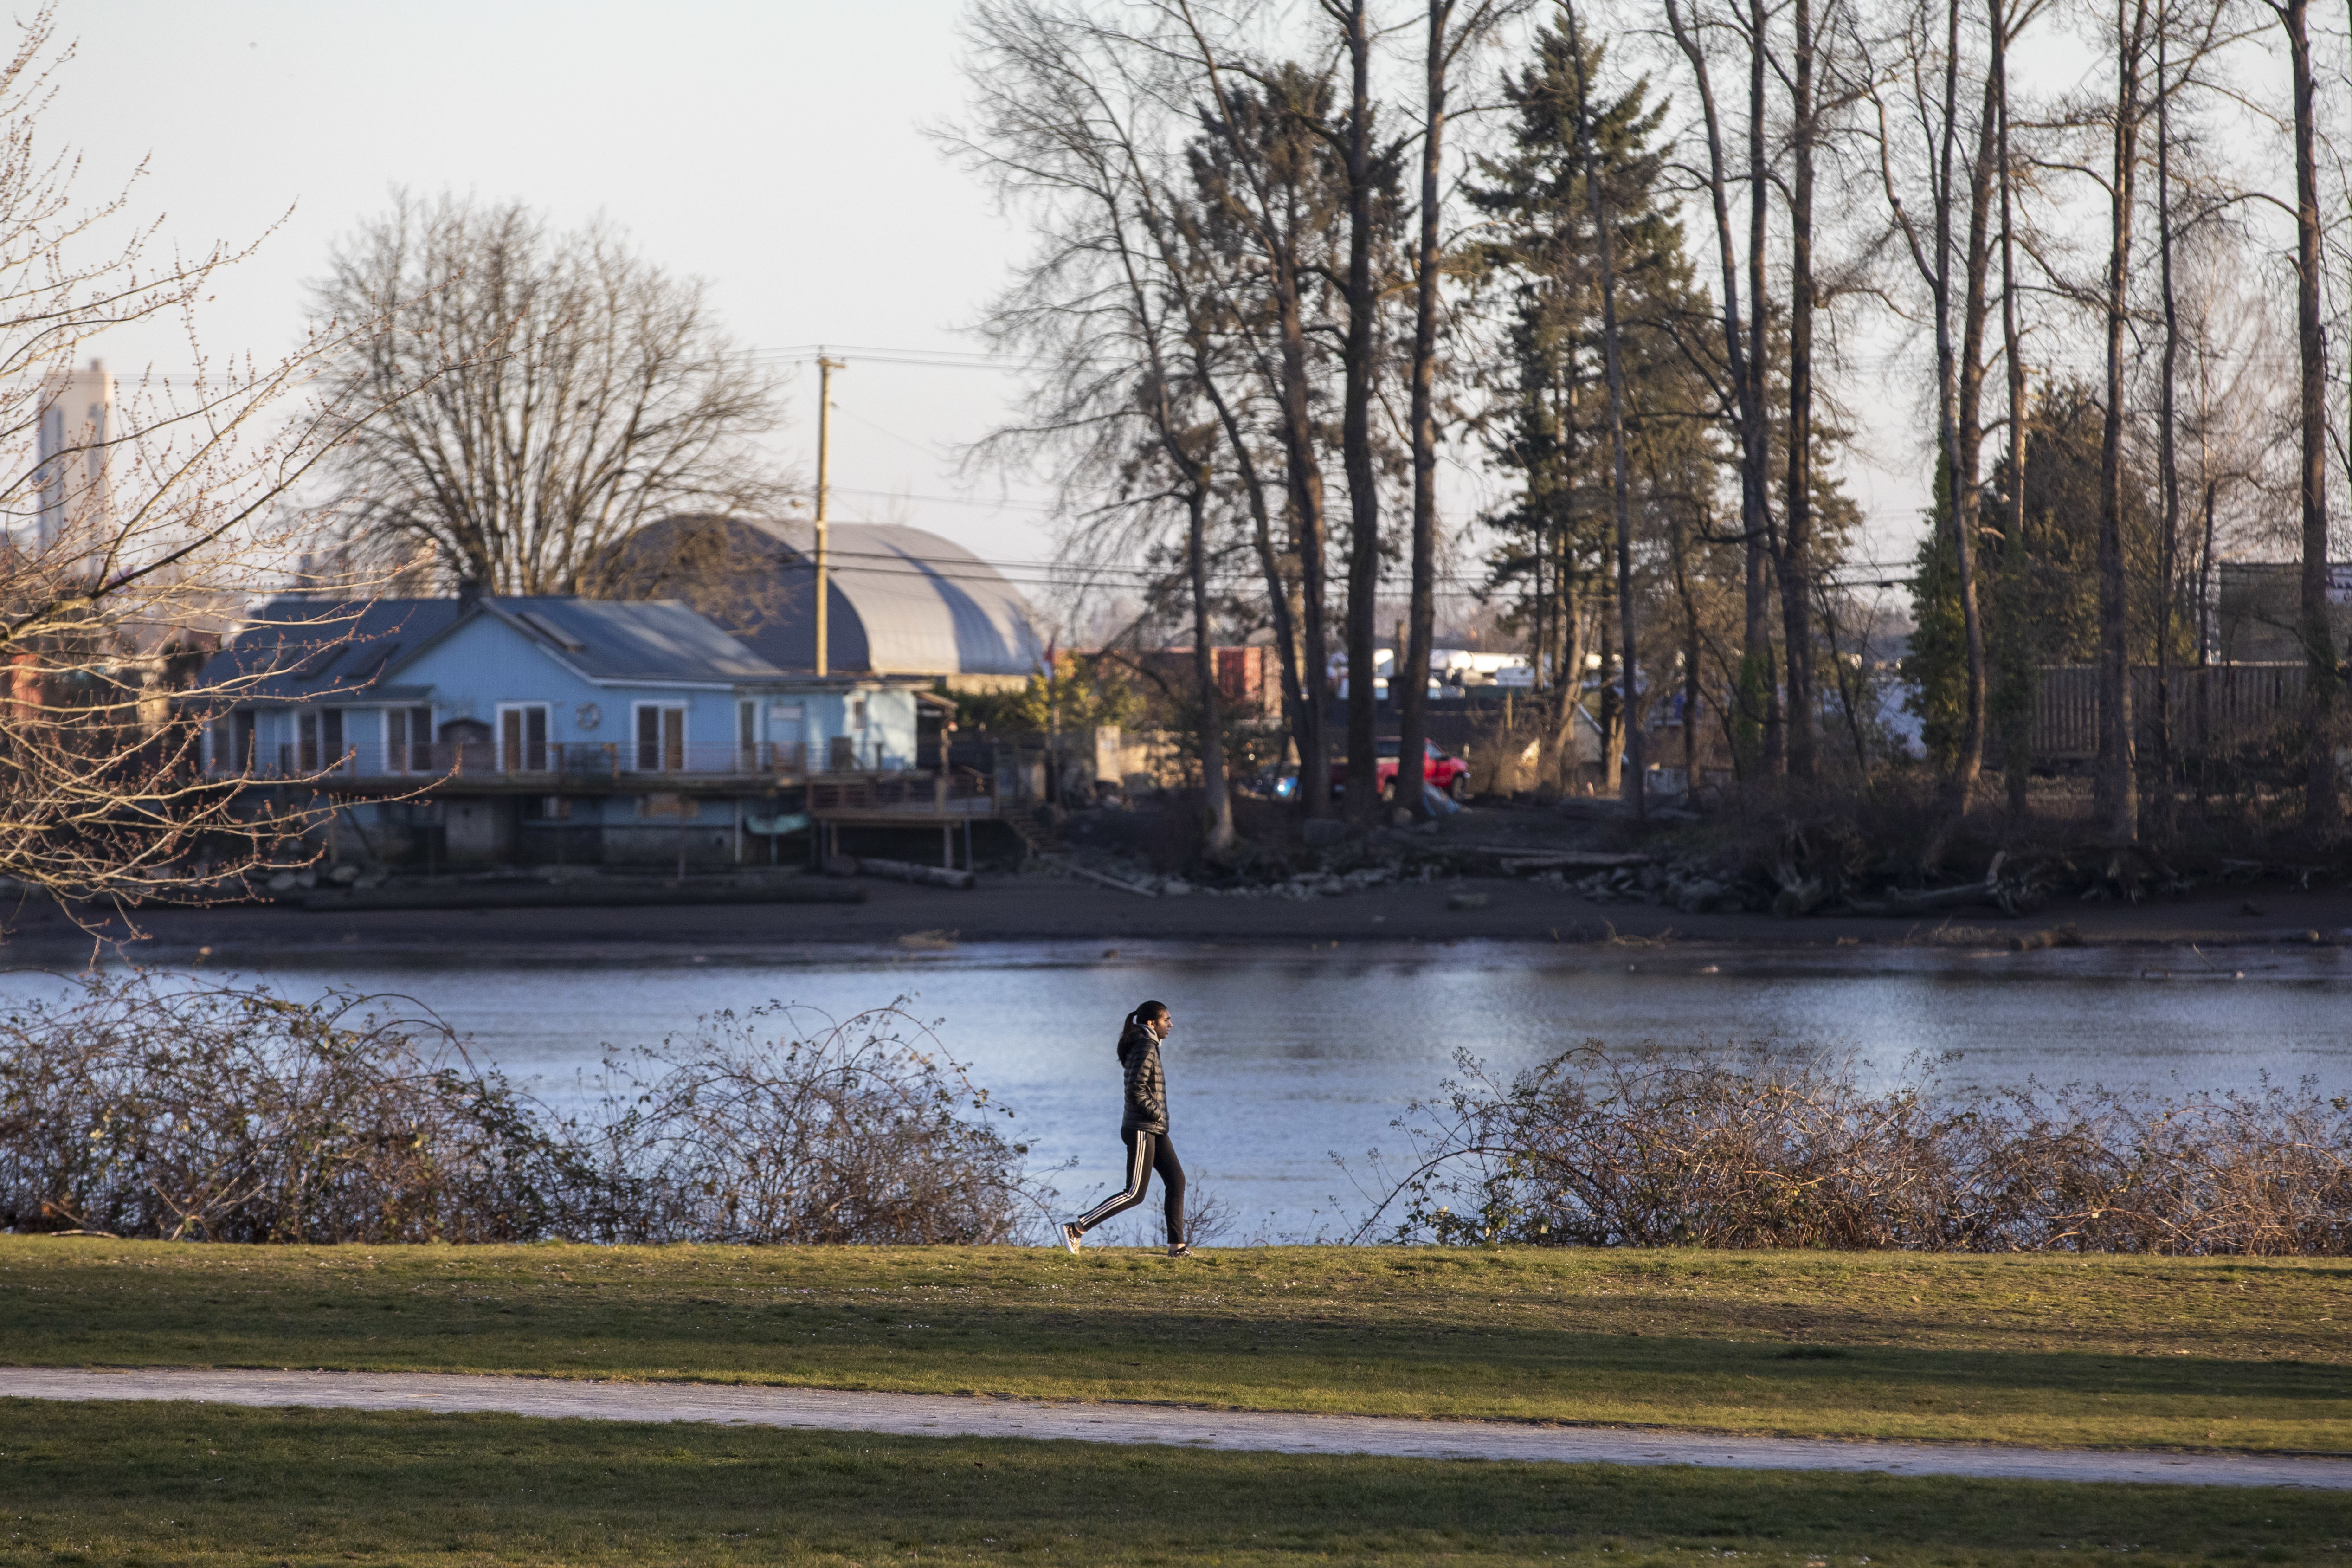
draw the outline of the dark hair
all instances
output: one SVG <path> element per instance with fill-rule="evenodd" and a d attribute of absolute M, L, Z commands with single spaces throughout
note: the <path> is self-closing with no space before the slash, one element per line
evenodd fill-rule
<path fill-rule="evenodd" d="M 1147 1000 L 1135 1008 L 1123 1021 L 1116 1053 L 1122 1068 L 1129 1064 L 1131 1049 L 1152 1039 L 1145 1026 L 1148 1022 L 1166 1016 L 1169 1010 L 1164 1004 L 1155 1000 Z"/>

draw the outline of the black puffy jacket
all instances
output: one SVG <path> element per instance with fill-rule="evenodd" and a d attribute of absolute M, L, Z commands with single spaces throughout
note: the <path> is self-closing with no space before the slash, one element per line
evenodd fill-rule
<path fill-rule="evenodd" d="M 1124 1104 L 1121 1130 L 1160 1134 L 1168 1132 L 1167 1089 L 1157 1039 L 1147 1030 L 1136 1030 L 1121 1040 L 1120 1056 L 1124 1069 Z"/>

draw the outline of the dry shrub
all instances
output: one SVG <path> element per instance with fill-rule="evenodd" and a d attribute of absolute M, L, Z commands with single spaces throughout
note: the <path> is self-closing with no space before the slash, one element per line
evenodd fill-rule
<path fill-rule="evenodd" d="M 1926 1089 L 1866 1090 L 1850 1064 L 1794 1063 L 1759 1046 L 1727 1057 L 1694 1050 L 1616 1052 L 1590 1041 L 1503 1084 L 1465 1056 L 1438 1101 L 1416 1104 L 1399 1126 L 1411 1139 L 1416 1168 L 1391 1186 L 1358 1237 L 1387 1224 L 1400 1242 L 2008 1252 L 2057 1250 L 2191 1255 L 2342 1255 L 2352 1251 L 2352 1102 L 2304 1086 L 2161 1098 L 2077 1085 L 2050 1093 L 2034 1087 L 1937 1103 Z"/>
<path fill-rule="evenodd" d="M 896 1006 L 865 1012 L 839 1024 L 809 1010 L 770 1004 L 740 1016 L 727 1011 L 699 1020 L 695 1033 L 634 1058 L 607 1058 L 607 1088 L 593 1112 L 561 1127 L 566 1156 L 592 1178 L 575 1184 L 565 1227 L 583 1238 L 617 1242 L 692 1239 L 732 1243 L 1001 1244 L 1020 1241 L 1043 1198 L 1022 1170 L 1029 1146 L 1009 1141 L 992 1122 L 1011 1115 L 940 1052 L 917 1048 L 929 1033 Z"/>
<path fill-rule="evenodd" d="M 547 1159 L 529 1110 L 498 1074 L 477 1071 L 444 1026 L 398 1012 L 390 1000 L 339 996 L 302 1005 L 258 991 L 143 976 L 87 979 L 67 1003 L 26 1005 L 0 1022 L 0 1222 L 18 1230 L 86 1230 L 122 1236 L 257 1242 L 511 1241 L 536 1234 L 545 1222 Z"/>
<path fill-rule="evenodd" d="M 625 1242 L 982 1242 L 1017 1239 L 1026 1215 L 1053 1195 L 1024 1174 L 1025 1150 L 991 1125 L 1000 1111 L 953 1064 L 907 1043 L 928 1037 L 895 1006 L 840 1023 L 774 1006 L 703 1020 L 685 1044 L 612 1062 L 599 1100 L 564 1118 L 473 1063 L 449 1027 L 404 999 L 332 994 L 308 1004 L 176 975 L 86 978 L 67 1002 L 23 1005 L 0 1024 L 0 1226 L 231 1242 L 511 1242 L 551 1236 Z"/>

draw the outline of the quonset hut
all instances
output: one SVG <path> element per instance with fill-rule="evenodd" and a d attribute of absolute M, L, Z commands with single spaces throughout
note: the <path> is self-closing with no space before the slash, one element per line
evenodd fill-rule
<path fill-rule="evenodd" d="M 943 679 L 951 689 L 992 689 L 1017 685 L 1043 668 L 1046 639 L 1027 600 L 994 566 L 934 532 L 901 524 L 831 524 L 827 550 L 829 674 Z M 619 574 L 630 596 L 680 598 L 718 621 L 771 664 L 796 674 L 815 669 L 814 530 L 808 522 L 695 514 L 666 519 L 634 535 Z"/>

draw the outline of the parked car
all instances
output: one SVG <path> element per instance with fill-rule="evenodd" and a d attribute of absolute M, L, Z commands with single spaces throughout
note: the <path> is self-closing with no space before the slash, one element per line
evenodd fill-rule
<path fill-rule="evenodd" d="M 1425 781 L 1457 801 L 1467 800 L 1470 792 L 1468 763 L 1447 753 L 1425 740 L 1423 773 Z M 1393 800 L 1401 754 L 1401 738 L 1382 737 L 1376 740 L 1381 799 Z M 1345 757 L 1335 757 L 1331 763 L 1330 777 L 1335 793 L 1343 789 L 1348 768 Z"/>
<path fill-rule="evenodd" d="M 1264 769 L 1235 781 L 1241 790 L 1262 798 L 1286 801 L 1296 798 L 1297 783 L 1297 771 L 1294 766 L 1284 765 Z"/>

